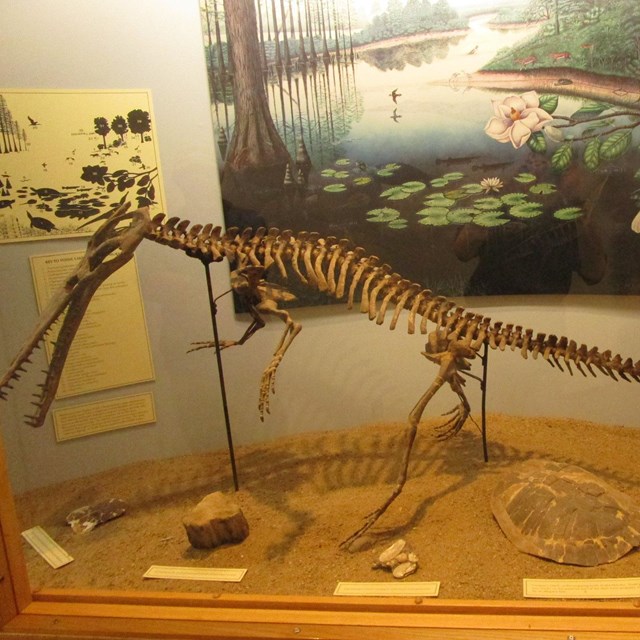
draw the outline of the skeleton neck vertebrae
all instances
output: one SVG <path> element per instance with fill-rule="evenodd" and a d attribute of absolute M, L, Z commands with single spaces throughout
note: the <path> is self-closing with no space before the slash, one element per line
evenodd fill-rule
<path fill-rule="evenodd" d="M 269 412 L 269 398 L 274 389 L 276 371 L 287 350 L 302 328 L 279 303 L 295 298 L 287 289 L 264 279 L 268 271 L 275 268 L 283 279 L 296 278 L 300 283 L 338 299 L 345 299 L 351 308 L 359 298 L 359 309 L 379 325 L 390 317 L 389 328 L 394 330 L 404 312 L 409 333 L 428 334 L 423 356 L 440 366 L 437 375 L 409 414 L 407 440 L 397 483 L 386 500 L 365 518 L 363 525 L 342 544 L 348 546 L 369 529 L 399 495 L 406 480 L 410 454 L 420 419 L 432 397 L 446 382 L 458 398 L 458 403 L 438 429 L 438 437 L 448 437 L 458 432 L 470 414 L 470 407 L 463 390 L 470 363 L 484 344 L 493 349 L 519 351 L 524 358 L 539 356 L 550 364 L 571 373 L 573 365 L 584 375 L 600 372 L 613 379 L 640 380 L 640 363 L 566 338 L 537 333 L 518 325 L 493 322 L 483 315 L 467 311 L 454 302 L 404 278 L 375 256 L 368 256 L 362 248 L 353 246 L 349 241 L 307 232 L 296 234 L 275 229 L 226 229 L 158 215 L 151 219 L 146 208 L 128 213 L 126 205 L 114 212 L 89 241 L 85 257 L 43 313 L 40 320 L 0 381 L 0 398 L 6 398 L 7 391 L 20 376 L 34 351 L 63 312 L 67 312 L 57 339 L 45 382 L 36 396 L 34 415 L 27 416 L 27 424 L 41 426 L 56 392 L 66 355 L 91 298 L 101 283 L 131 258 L 138 244 L 145 238 L 183 251 L 207 265 L 228 259 L 232 267 L 232 288 L 245 302 L 252 321 L 240 339 L 195 343 L 195 349 L 210 347 L 221 349 L 243 344 L 265 324 L 264 315 L 273 315 L 284 322 L 285 329 L 272 357 L 262 374 L 258 404 L 260 417 Z"/>

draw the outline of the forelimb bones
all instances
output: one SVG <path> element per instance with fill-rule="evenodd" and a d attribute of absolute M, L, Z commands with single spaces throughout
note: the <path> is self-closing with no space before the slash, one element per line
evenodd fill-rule
<path fill-rule="evenodd" d="M 260 329 L 265 326 L 264 315 L 271 315 L 277 317 L 285 323 L 285 328 L 281 338 L 267 367 L 263 370 L 260 386 L 258 407 L 261 421 L 266 413 L 270 413 L 269 406 L 270 393 L 275 393 L 275 378 L 277 369 L 291 343 L 301 330 L 301 325 L 293 320 L 287 311 L 278 307 L 278 302 L 294 300 L 295 296 L 276 284 L 267 282 L 262 278 L 265 270 L 263 266 L 248 266 L 233 271 L 231 275 L 232 289 L 245 302 L 252 321 L 242 336 L 237 340 L 223 340 L 217 347 L 221 350 L 229 347 L 242 345 Z M 195 342 L 192 351 L 205 348 L 215 348 L 216 344 L 210 341 Z"/>

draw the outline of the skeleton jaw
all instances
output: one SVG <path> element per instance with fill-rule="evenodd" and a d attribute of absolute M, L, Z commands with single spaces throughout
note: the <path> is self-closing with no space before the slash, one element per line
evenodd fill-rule
<path fill-rule="evenodd" d="M 35 428 L 42 425 L 57 390 L 64 365 L 72 342 L 94 293 L 107 278 L 131 259 L 135 249 L 144 237 L 149 225 L 148 209 L 139 209 L 127 214 L 129 205 L 125 204 L 116 210 L 96 232 L 89 242 L 86 252 L 79 264 L 60 289 L 55 293 L 42 313 L 37 325 L 23 345 L 0 381 L 0 398 L 5 400 L 14 380 L 18 380 L 33 354 L 54 325 L 66 311 L 46 377 L 34 402 L 36 409 L 34 415 L 26 416 L 24 421 Z M 120 224 L 129 220 L 128 226 L 117 228 Z"/>

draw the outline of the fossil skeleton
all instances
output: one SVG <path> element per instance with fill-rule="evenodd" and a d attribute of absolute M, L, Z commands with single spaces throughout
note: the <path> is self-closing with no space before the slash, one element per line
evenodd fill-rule
<path fill-rule="evenodd" d="M 90 240 L 83 260 L 45 309 L 38 324 L 0 381 L 0 398 L 5 398 L 37 347 L 56 321 L 66 311 L 45 381 L 34 403 L 37 411 L 25 420 L 32 426 L 41 426 L 55 394 L 68 350 L 90 300 L 102 282 L 131 258 L 136 247 L 145 238 L 183 251 L 207 264 L 228 259 L 232 267 L 232 289 L 246 302 L 252 321 L 240 339 L 220 341 L 219 349 L 243 344 L 266 323 L 262 316 L 273 315 L 283 321 L 286 327 L 271 360 L 262 373 L 258 405 L 261 419 L 269 410 L 269 398 L 274 389 L 277 367 L 302 327 L 277 303 L 294 298 L 285 288 L 265 280 L 266 271 L 275 268 L 283 279 L 293 277 L 303 284 L 341 300 L 346 297 L 349 308 L 353 307 L 358 296 L 360 311 L 381 326 L 390 315 L 389 328 L 395 329 L 402 313 L 406 311 L 408 333 L 428 334 L 423 356 L 440 366 L 438 374 L 410 413 L 407 440 L 398 481 L 388 498 L 364 520 L 364 524 L 342 544 L 348 546 L 372 526 L 401 492 L 407 477 L 409 457 L 420 419 L 430 399 L 446 382 L 458 397 L 458 403 L 439 428 L 438 437 L 455 436 L 469 416 L 470 408 L 463 387 L 470 363 L 484 343 L 493 349 L 519 351 L 523 357 L 542 358 L 550 364 L 572 373 L 572 365 L 584 375 L 600 373 L 615 379 L 640 381 L 640 362 L 581 344 L 567 338 L 537 333 L 518 325 L 493 322 L 486 316 L 465 310 L 454 302 L 404 278 L 376 256 L 367 256 L 363 248 L 352 246 L 349 241 L 307 232 L 294 233 L 275 229 L 222 229 L 211 224 L 202 225 L 160 214 L 151 219 L 146 208 L 129 212 L 125 205 L 114 212 Z M 195 344 L 195 350 L 216 345 L 206 342 Z M 435 325 L 435 330 L 428 332 L 428 323 Z"/>

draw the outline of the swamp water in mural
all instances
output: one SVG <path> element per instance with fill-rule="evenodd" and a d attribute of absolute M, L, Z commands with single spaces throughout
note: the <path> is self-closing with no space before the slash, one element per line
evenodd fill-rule
<path fill-rule="evenodd" d="M 220 145 L 222 181 L 227 225 L 261 225 L 320 232 L 323 236 L 347 237 L 390 263 L 403 276 L 443 294 L 601 293 L 636 294 L 640 291 L 640 230 L 636 215 L 640 206 L 640 6 L 633 0 L 602 2 L 530 1 L 494 2 L 479 9 L 474 2 L 414 0 L 363 3 L 352 0 L 207 0 L 203 7 L 203 26 L 212 97 L 212 111 Z"/>

